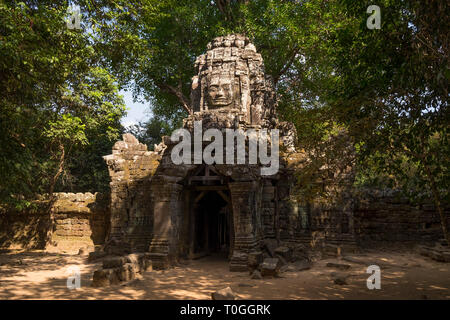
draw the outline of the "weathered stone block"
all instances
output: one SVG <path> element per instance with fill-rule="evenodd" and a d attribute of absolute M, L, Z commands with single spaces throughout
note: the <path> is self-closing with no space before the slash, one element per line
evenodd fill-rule
<path fill-rule="evenodd" d="M 152 263 L 150 259 L 150 254 L 148 253 L 134 253 L 126 256 L 126 262 L 132 264 L 136 271 L 137 272 L 143 272 L 148 270 L 152 270 Z"/>
<path fill-rule="evenodd" d="M 279 247 L 274 250 L 275 254 L 279 255 L 284 258 L 287 262 L 291 261 L 292 257 L 292 251 L 291 249 L 287 247 L 282 246 L 280 247 Z"/>
<path fill-rule="evenodd" d="M 112 257 L 105 259 L 103 262 L 103 268 L 105 269 L 110 268 L 114 268 L 121 267 L 125 264 L 127 263 L 127 259 L 124 257 Z"/>
<path fill-rule="evenodd" d="M 167 254 L 159 253 L 149 253 L 151 262 L 152 260 L 152 265 L 153 269 L 158 270 L 165 270 L 169 268 L 170 267 L 170 263 L 169 258 Z"/>
<path fill-rule="evenodd" d="M 258 270 L 254 270 L 251 275 L 251 279 L 255 279 L 259 280 L 262 279 L 262 276 L 260 271 Z"/>
<path fill-rule="evenodd" d="M 88 261 L 91 262 L 97 260 L 106 256 L 107 254 L 105 252 L 101 251 L 93 251 L 95 252 L 90 252 L 88 257 Z"/>
<path fill-rule="evenodd" d="M 134 264 L 129 263 L 125 263 L 124 265 L 120 267 L 115 269 L 119 280 L 122 281 L 128 281 L 133 280 L 136 276 L 136 267 L 132 265 Z"/>
<path fill-rule="evenodd" d="M 264 277 L 273 277 L 278 276 L 281 265 L 280 260 L 277 258 L 266 258 L 262 264 L 260 266 L 261 271 L 261 275 Z"/>
<path fill-rule="evenodd" d="M 277 247 L 277 241 L 274 239 L 265 239 L 263 245 L 264 248 L 272 258 L 273 257 L 275 256 L 275 250 Z"/>
<path fill-rule="evenodd" d="M 226 288 L 222 289 L 215 292 L 211 294 L 212 300 L 236 300 L 236 295 L 229 286 Z"/>
<path fill-rule="evenodd" d="M 91 285 L 93 287 L 102 287 L 112 285 L 119 283 L 119 279 L 116 272 L 116 269 L 99 269 L 94 272 L 93 277 L 93 281 Z"/>
<path fill-rule="evenodd" d="M 326 264 L 326 267 L 333 268 L 341 270 L 347 270 L 351 268 L 351 266 L 347 264 L 342 264 L 329 262 L 329 263 Z"/>
<path fill-rule="evenodd" d="M 248 255 L 248 265 L 250 269 L 251 270 L 256 269 L 263 261 L 263 256 L 262 252 L 258 251 L 254 251 L 256 252 L 250 252 Z"/>
<path fill-rule="evenodd" d="M 307 260 L 300 260 L 302 261 L 297 261 L 292 264 L 292 265 L 296 271 L 303 271 L 311 269 L 313 263 Z"/>

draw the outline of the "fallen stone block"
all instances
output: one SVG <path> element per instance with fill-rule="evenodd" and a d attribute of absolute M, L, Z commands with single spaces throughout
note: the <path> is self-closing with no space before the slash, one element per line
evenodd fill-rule
<path fill-rule="evenodd" d="M 93 280 L 91 286 L 94 287 L 103 287 L 116 284 L 120 282 L 117 276 L 116 271 L 115 269 L 99 269 L 94 272 L 93 276 Z"/>
<path fill-rule="evenodd" d="M 127 259 L 124 257 L 110 257 L 104 260 L 103 261 L 103 267 L 104 269 L 121 267 L 122 266 L 126 263 L 127 263 Z"/>
<path fill-rule="evenodd" d="M 288 262 L 291 261 L 292 257 L 292 252 L 290 248 L 283 246 L 276 248 L 274 252 L 276 255 L 281 256 L 284 260 Z"/>
<path fill-rule="evenodd" d="M 161 253 L 149 253 L 149 256 L 152 262 L 152 266 L 154 270 L 165 270 L 169 268 L 170 266 L 169 258 L 168 258 L 167 254 Z"/>
<path fill-rule="evenodd" d="M 320 251 L 316 250 L 311 250 L 307 252 L 307 259 L 312 262 L 315 262 L 321 260 L 323 257 L 322 253 Z"/>
<path fill-rule="evenodd" d="M 127 263 L 130 263 L 138 265 L 140 260 L 142 259 L 142 256 L 139 255 L 141 254 L 133 253 L 128 255 L 127 254 L 126 259 Z"/>
<path fill-rule="evenodd" d="M 289 265 L 285 266 L 281 268 L 281 272 L 293 272 L 297 271 L 295 267 L 292 265 Z"/>
<path fill-rule="evenodd" d="M 254 251 L 256 252 L 250 252 L 248 255 L 248 265 L 250 270 L 253 270 L 257 268 L 263 261 L 263 253 L 259 251 Z"/>
<path fill-rule="evenodd" d="M 282 266 L 286 266 L 288 263 L 284 257 L 277 254 L 276 253 L 275 258 L 278 258 L 281 265 Z"/>
<path fill-rule="evenodd" d="M 98 260 L 107 256 L 107 254 L 106 252 L 98 251 L 93 251 L 95 252 L 90 252 L 88 257 L 88 261 L 90 262 Z"/>
<path fill-rule="evenodd" d="M 449 252 L 435 250 L 430 252 L 430 258 L 431 258 L 436 261 L 441 262 L 450 262 L 450 251 L 447 251 Z"/>
<path fill-rule="evenodd" d="M 266 258 L 260 266 L 262 276 L 265 277 L 270 276 L 268 277 L 273 277 L 278 276 L 281 265 L 280 260 L 277 258 Z"/>
<path fill-rule="evenodd" d="M 141 272 L 152 271 L 153 269 L 152 261 L 147 257 L 143 260 L 143 265 L 141 271 Z"/>
<path fill-rule="evenodd" d="M 254 285 L 246 283 L 239 283 L 238 286 L 241 287 L 254 287 Z"/>
<path fill-rule="evenodd" d="M 248 271 L 248 254 L 240 252 L 235 251 L 231 259 L 229 267 L 230 272 L 244 272 Z"/>
<path fill-rule="evenodd" d="M 349 276 L 348 274 L 340 273 L 332 273 L 330 274 L 334 283 L 340 285 L 348 285 L 348 284 L 347 280 Z"/>
<path fill-rule="evenodd" d="M 252 274 L 251 275 L 251 279 L 255 279 L 258 280 L 262 279 L 262 276 L 260 271 L 258 270 L 254 270 Z"/>
<path fill-rule="evenodd" d="M 120 267 L 115 269 L 118 277 L 120 281 L 129 281 L 135 279 L 136 275 L 136 268 L 133 264 L 129 263 L 125 263 L 124 265 Z"/>
<path fill-rule="evenodd" d="M 295 271 L 303 271 L 311 269 L 313 263 L 307 260 L 300 260 L 302 261 L 297 261 L 292 264 L 292 267 L 295 268 Z"/>
<path fill-rule="evenodd" d="M 418 252 L 423 256 L 425 256 L 439 262 L 450 262 L 450 250 L 448 250 L 444 247 L 440 246 L 431 247 L 427 246 L 418 246 Z"/>
<path fill-rule="evenodd" d="M 351 268 L 351 266 L 347 264 L 332 263 L 330 262 L 326 264 L 326 267 L 333 268 L 341 270 L 347 270 Z"/>
<path fill-rule="evenodd" d="M 301 260 L 305 259 L 307 256 L 307 251 L 308 251 L 305 245 L 301 244 L 297 244 L 292 250 L 292 261 Z"/>
<path fill-rule="evenodd" d="M 236 300 L 236 295 L 232 290 L 230 287 L 226 287 L 226 288 L 219 290 L 211 294 L 212 300 Z"/>
<path fill-rule="evenodd" d="M 126 256 L 127 263 L 131 263 L 135 268 L 136 272 L 141 272 L 146 271 L 149 265 L 147 262 L 149 259 L 149 255 L 145 253 L 134 253 Z"/>

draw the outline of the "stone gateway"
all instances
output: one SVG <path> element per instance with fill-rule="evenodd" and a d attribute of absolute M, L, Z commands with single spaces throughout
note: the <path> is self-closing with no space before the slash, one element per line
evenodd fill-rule
<path fill-rule="evenodd" d="M 167 268 L 181 258 L 190 259 L 213 253 L 220 253 L 229 259 L 230 271 L 247 271 L 249 267 L 249 257 L 257 256 L 272 241 L 290 248 L 299 244 L 310 244 L 314 235 L 313 223 L 321 219 L 314 219 L 307 204 L 298 203 L 292 195 L 292 187 L 295 181 L 295 171 L 299 169 L 304 155 L 295 149 L 296 134 L 293 124 L 277 120 L 277 107 L 274 90 L 271 82 L 264 72 L 263 59 L 246 37 L 238 34 L 215 38 L 207 47 L 207 52 L 196 59 L 195 68 L 197 73 L 192 79 L 191 102 L 192 107 L 191 114 L 183 121 L 183 127 L 194 136 L 194 123 L 201 122 L 203 131 L 213 128 L 218 130 L 225 136 L 226 129 L 248 131 L 279 130 L 279 171 L 272 175 L 261 175 L 261 168 L 267 165 L 260 162 L 240 164 L 197 163 L 194 158 L 189 164 L 174 164 L 171 158 L 171 152 L 176 143 L 166 136 L 151 152 L 131 134 L 126 134 L 114 145 L 112 154 L 105 157 L 111 178 L 111 207 L 110 232 L 105 248 L 108 253 L 121 254 L 132 252 L 148 252 L 154 268 Z M 339 233 L 352 242 L 351 216 L 341 214 L 346 225 L 339 228 Z M 203 142 L 199 147 L 204 148 L 210 143 Z M 250 157 L 247 147 L 245 157 Z M 194 140 L 190 149 L 194 151 Z"/>

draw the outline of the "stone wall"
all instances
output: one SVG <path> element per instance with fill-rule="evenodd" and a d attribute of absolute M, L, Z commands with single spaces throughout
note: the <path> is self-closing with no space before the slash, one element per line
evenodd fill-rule
<path fill-rule="evenodd" d="M 88 193 L 55 193 L 56 200 L 53 206 L 52 211 L 53 219 L 46 209 L 45 200 L 36 201 L 37 210 L 27 210 L 18 212 L 10 211 L 0 213 L 0 247 L 15 247 L 43 249 L 48 243 L 48 237 L 51 235 L 50 243 L 62 247 L 75 246 L 73 247 L 90 246 L 104 243 L 109 227 L 109 197 L 98 193 L 94 194 Z"/>
<path fill-rule="evenodd" d="M 110 238 L 121 242 L 116 245 L 116 250 L 128 252 L 135 251 L 147 251 L 153 236 L 153 227 L 154 221 L 153 208 L 155 205 L 155 197 L 152 197 L 151 180 L 161 162 L 162 145 L 156 146 L 155 151 L 147 151 L 147 146 L 141 143 L 131 134 L 123 134 L 123 141 L 117 141 L 113 147 L 112 154 L 104 157 L 108 167 L 111 180 L 111 213 Z"/>
<path fill-rule="evenodd" d="M 85 240 L 94 244 L 100 244 L 104 243 L 109 224 L 109 198 L 99 193 L 94 194 L 88 193 L 58 193 L 57 200 L 53 207 L 54 221 L 54 230 L 52 240 Z"/>
<path fill-rule="evenodd" d="M 431 199 L 426 200 L 414 203 L 399 192 L 388 190 L 365 190 L 355 195 L 354 226 L 355 234 L 360 244 L 376 241 L 403 242 L 407 241 L 416 242 L 421 242 L 434 241 L 443 238 L 439 215 Z M 447 218 L 450 224 L 450 207 L 447 203 L 445 206 L 445 211 Z"/>
<path fill-rule="evenodd" d="M 51 220 L 49 215 L 43 212 L 13 212 L 9 211 L 0 213 L 0 247 L 5 248 L 35 248 L 40 249 L 44 248 L 46 244 L 47 234 L 50 229 L 51 224 Z"/>

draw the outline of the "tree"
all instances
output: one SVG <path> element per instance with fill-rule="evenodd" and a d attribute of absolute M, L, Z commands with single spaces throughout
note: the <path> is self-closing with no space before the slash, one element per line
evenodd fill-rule
<path fill-rule="evenodd" d="M 52 194 L 59 182 L 69 162 L 73 161 L 74 149 L 80 152 L 94 140 L 105 136 L 112 143 L 117 139 L 120 128 L 120 119 L 124 112 L 123 100 L 118 94 L 118 87 L 115 80 L 99 63 L 102 58 L 100 54 L 93 49 L 92 38 L 87 31 L 66 28 L 66 23 L 68 2 L 64 1 L 57 3 L 50 1 L 26 1 L 18 3 L 14 1 L 5 1 L 0 4 L 0 93 L 0 182 L 0 202 L 20 206 L 29 204 L 28 200 L 37 194 L 46 192 Z M 96 156 L 101 161 L 101 154 Z"/>
<path fill-rule="evenodd" d="M 148 146 L 149 150 L 153 150 L 155 145 L 159 144 L 161 141 L 161 136 L 170 136 L 173 129 L 181 126 L 181 124 L 174 124 L 166 121 L 157 116 L 153 116 L 147 121 L 138 123 L 128 127 L 126 131 L 134 135 L 140 142 L 145 144 Z"/>
<path fill-rule="evenodd" d="M 215 37 L 231 33 L 241 33 L 250 37 L 264 57 L 267 73 L 273 76 L 276 83 L 280 82 L 292 63 L 298 58 L 302 51 L 307 51 L 309 44 L 307 40 L 316 30 L 309 28 L 310 11 L 314 11 L 316 7 L 304 7 L 293 1 L 218 1 L 202 0 L 198 1 L 154 0 L 136 2 L 124 1 L 101 1 L 92 6 L 89 1 L 81 2 L 81 6 L 93 18 L 95 33 L 98 39 L 96 47 L 107 55 L 106 63 L 120 78 L 124 86 L 132 86 L 135 96 L 141 96 L 152 103 L 152 112 L 162 119 L 170 119 L 175 125 L 191 110 L 190 93 L 191 78 L 194 74 L 194 63 L 197 56 L 205 52 L 207 43 Z M 176 122 L 172 120 L 176 114 Z"/>
<path fill-rule="evenodd" d="M 357 161 L 361 181 L 364 174 L 380 177 L 387 174 L 393 176 L 397 186 L 414 191 L 416 196 L 425 189 L 431 192 L 440 215 L 445 236 L 449 237 L 441 201 L 448 198 L 449 183 L 448 110 L 448 35 L 447 2 L 435 0 L 425 2 L 417 0 L 382 0 L 377 3 L 381 9 L 381 29 L 369 30 L 366 24 L 370 1 L 332 0 L 279 1 L 271 0 L 209 0 L 189 1 L 185 0 L 97 1 L 79 0 L 83 15 L 85 32 L 65 29 L 63 20 L 67 3 L 57 4 L 47 1 L 33 2 L 16 6 L 9 2 L 1 6 L 1 55 L 0 90 L 5 93 L 1 98 L 1 137 L 0 170 L 2 175 L 13 172 L 0 191 L 3 197 L 12 193 L 36 190 L 35 181 L 42 187 L 50 184 L 52 175 L 43 172 L 58 173 L 56 160 L 48 161 L 47 147 L 55 146 L 56 136 L 42 135 L 38 128 L 56 129 L 58 121 L 81 119 L 86 137 L 91 143 L 99 136 L 105 139 L 117 136 L 119 128 L 118 121 L 123 111 L 117 89 L 132 88 L 135 98 L 141 97 L 151 102 L 154 117 L 138 132 L 141 138 L 152 144 L 160 133 L 169 134 L 191 109 L 189 96 L 195 58 L 204 52 L 208 42 L 215 37 L 231 33 L 240 33 L 249 37 L 263 56 L 267 74 L 272 77 L 278 95 L 280 116 L 295 123 L 299 134 L 299 144 L 314 157 L 312 174 L 322 163 L 333 164 L 332 159 L 346 149 L 327 149 L 330 141 L 351 141 L 356 151 L 356 159 L 348 156 L 348 161 Z M 85 178 L 90 157 L 79 156 L 67 162 L 76 176 Z M 74 140 L 66 142 L 78 156 L 86 146 Z M 349 139 L 340 139 L 344 130 Z"/>
<path fill-rule="evenodd" d="M 373 159 L 375 154 L 379 154 L 377 165 L 379 169 L 393 173 L 409 190 L 413 189 L 416 196 L 426 190 L 430 190 L 440 217 L 444 235 L 450 244 L 450 237 L 445 214 L 441 202 L 449 197 L 449 158 L 448 129 L 449 123 L 448 100 L 449 63 L 448 58 L 448 33 L 449 23 L 447 18 L 448 3 L 440 1 L 430 1 L 426 3 L 419 1 L 383 1 L 381 6 L 383 14 L 381 29 L 371 33 L 361 27 L 353 39 L 355 50 L 345 53 L 343 49 L 348 46 L 342 37 L 336 38 L 342 49 L 341 54 L 343 58 L 338 66 L 341 77 L 338 85 L 339 89 L 330 101 L 338 117 L 352 128 L 352 135 L 358 138 L 361 144 L 361 160 Z M 360 17 L 364 4 L 347 1 L 342 1 L 350 16 Z M 405 168 L 405 162 L 416 169 L 413 180 Z"/>

